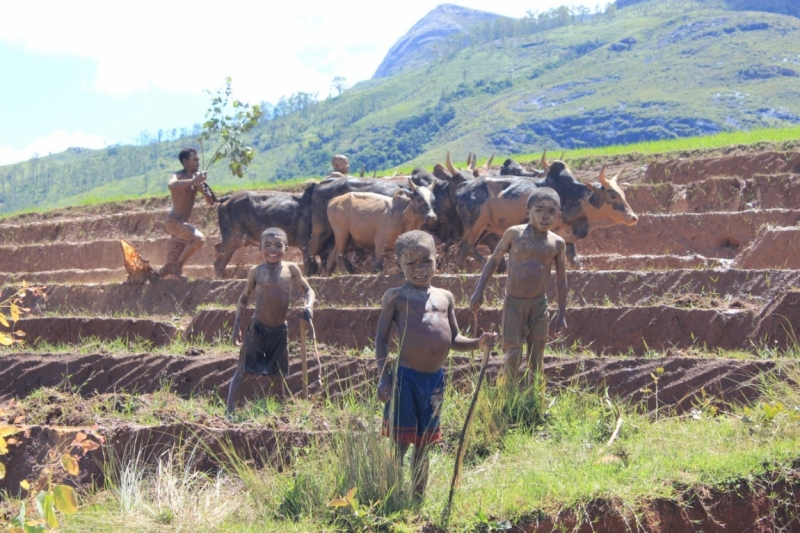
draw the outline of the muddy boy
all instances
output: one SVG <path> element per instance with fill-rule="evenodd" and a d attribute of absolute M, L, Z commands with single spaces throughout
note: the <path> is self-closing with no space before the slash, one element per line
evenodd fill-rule
<path fill-rule="evenodd" d="M 377 393 L 379 400 L 385 403 L 382 434 L 393 439 L 398 444 L 398 454 L 402 460 L 412 443 L 414 447 L 411 466 L 414 478 L 416 499 L 421 502 L 427 481 L 429 444 L 440 441 L 440 426 L 439 419 L 445 384 L 443 366 L 451 349 L 466 351 L 494 344 L 494 334 L 484 334 L 478 339 L 468 339 L 459 334 L 453 295 L 448 291 L 431 286 L 436 267 L 436 249 L 432 236 L 422 231 L 412 231 L 401 235 L 396 244 L 396 254 L 402 271 L 407 281 L 403 286 L 387 290 L 383 298 L 376 339 L 376 356 L 379 378 Z M 386 365 L 389 348 L 389 336 L 393 323 L 397 330 L 399 349 L 396 365 Z M 395 373 L 388 366 L 394 366 Z"/>
<path fill-rule="evenodd" d="M 503 348 L 505 352 L 505 371 L 512 380 L 519 380 L 519 369 L 523 344 L 528 344 L 528 385 L 539 379 L 540 387 L 544 386 L 543 373 L 544 350 L 548 339 L 549 316 L 546 293 L 550 278 L 552 267 L 556 268 L 556 289 L 558 308 L 556 327 L 557 333 L 566 327 L 565 313 L 567 290 L 565 255 L 566 245 L 563 239 L 549 230 L 557 220 L 560 208 L 560 198 L 552 188 L 542 187 L 534 190 L 527 201 L 528 223 L 510 227 L 504 234 L 483 270 L 476 289 L 470 301 L 471 309 L 475 314 L 483 303 L 483 295 L 486 284 L 497 268 L 504 255 L 508 253 L 508 269 L 503 317 Z"/>
<path fill-rule="evenodd" d="M 247 307 L 251 294 L 255 291 L 255 312 L 246 330 L 240 351 L 238 364 L 230 385 L 227 401 L 227 415 L 231 416 L 234 411 L 241 383 L 246 374 L 268 376 L 267 395 L 271 393 L 276 380 L 280 395 L 285 376 L 288 372 L 288 331 L 286 320 L 291 300 L 293 284 L 298 286 L 305 292 L 305 306 L 300 317 L 309 320 L 312 316 L 315 294 L 295 263 L 281 261 L 289 244 L 286 233 L 278 228 L 268 228 L 260 235 L 260 247 L 264 262 L 251 269 L 248 275 L 245 288 L 237 303 L 232 339 L 234 346 L 240 346 L 242 316 Z"/>

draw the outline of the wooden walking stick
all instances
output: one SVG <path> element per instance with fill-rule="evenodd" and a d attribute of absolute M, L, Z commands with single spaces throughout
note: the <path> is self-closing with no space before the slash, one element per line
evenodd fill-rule
<path fill-rule="evenodd" d="M 481 387 L 484 378 L 490 355 L 491 347 L 487 344 L 484 349 L 482 362 L 478 379 L 471 403 L 467 413 L 458 444 L 454 469 L 447 504 L 443 513 L 445 524 L 449 522 L 450 513 L 455 491 L 460 482 L 460 475 L 463 463 L 466 446 L 466 439 Z M 489 331 L 494 331 L 494 324 L 491 324 Z"/>
<path fill-rule="evenodd" d="M 307 359 L 306 336 L 307 328 L 305 320 L 301 319 L 300 322 L 300 342 L 302 366 L 302 384 L 303 386 L 302 399 L 308 399 L 308 370 Z"/>

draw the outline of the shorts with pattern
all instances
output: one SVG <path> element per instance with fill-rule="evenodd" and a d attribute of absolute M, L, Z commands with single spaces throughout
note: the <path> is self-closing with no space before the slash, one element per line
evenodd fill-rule
<path fill-rule="evenodd" d="M 398 367 L 396 381 L 392 384 L 395 390 L 394 399 L 385 405 L 383 418 L 382 435 L 392 438 L 396 443 L 421 445 L 438 442 L 441 438 L 440 416 L 445 384 L 445 377 L 443 368 L 433 373 L 422 372 L 404 367 Z M 395 417 L 391 417 L 390 410 L 394 407 Z"/>
<path fill-rule="evenodd" d="M 536 340 L 548 340 L 549 315 L 546 295 L 536 298 L 516 298 L 506 294 L 503 313 L 503 349 L 507 349 L 520 347 L 527 342 L 529 344 Z"/>
<path fill-rule="evenodd" d="M 278 327 L 272 328 L 266 326 L 253 319 L 249 324 L 245 332 L 242 346 L 240 350 L 238 369 L 250 374 L 267 375 L 271 376 L 288 375 L 289 358 L 288 353 L 288 329 L 286 323 Z"/>

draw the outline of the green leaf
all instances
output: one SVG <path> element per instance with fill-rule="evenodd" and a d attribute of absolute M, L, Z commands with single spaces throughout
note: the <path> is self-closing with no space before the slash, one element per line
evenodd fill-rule
<path fill-rule="evenodd" d="M 3 332 L 0 332 L 0 345 L 3 345 L 8 346 L 12 345 L 14 341 L 12 336 Z"/>
<path fill-rule="evenodd" d="M 47 495 L 44 491 L 40 491 L 35 498 L 35 503 L 40 516 L 44 517 L 45 513 L 45 509 L 44 507 L 45 503 L 45 499 Z"/>
<path fill-rule="evenodd" d="M 76 514 L 78 507 L 78 501 L 73 488 L 65 485 L 56 485 L 53 489 L 55 504 L 59 511 L 66 514 Z"/>
<path fill-rule="evenodd" d="M 73 456 L 68 454 L 64 454 L 61 458 L 61 462 L 65 469 L 70 475 L 77 476 L 80 472 L 80 470 L 78 462 Z"/>
<path fill-rule="evenodd" d="M 55 512 L 54 498 L 53 493 L 49 493 L 45 496 L 44 503 L 44 517 L 46 521 L 48 526 L 52 528 L 57 528 L 59 524 Z"/>

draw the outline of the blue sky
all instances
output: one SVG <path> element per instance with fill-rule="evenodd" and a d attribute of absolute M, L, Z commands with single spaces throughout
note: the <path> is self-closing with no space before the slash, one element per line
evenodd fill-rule
<path fill-rule="evenodd" d="M 115 2 L 82 0 L 67 2 L 5 2 L 0 11 L 0 165 L 64 150 L 71 146 L 98 148 L 109 144 L 134 142 L 140 132 L 187 127 L 202 121 L 209 101 L 203 90 L 219 88 L 227 75 L 233 78 L 234 96 L 249 102 L 276 101 L 282 96 L 302 91 L 328 95 L 333 77 L 344 76 L 350 84 L 370 78 L 390 47 L 418 20 L 442 2 L 427 0 L 406 0 L 402 2 L 330 2 L 299 0 L 289 3 L 199 0 L 191 3 L 143 1 L 128 5 Z M 468 0 L 457 4 L 516 17 L 562 5 L 589 4 L 573 0 Z"/>

